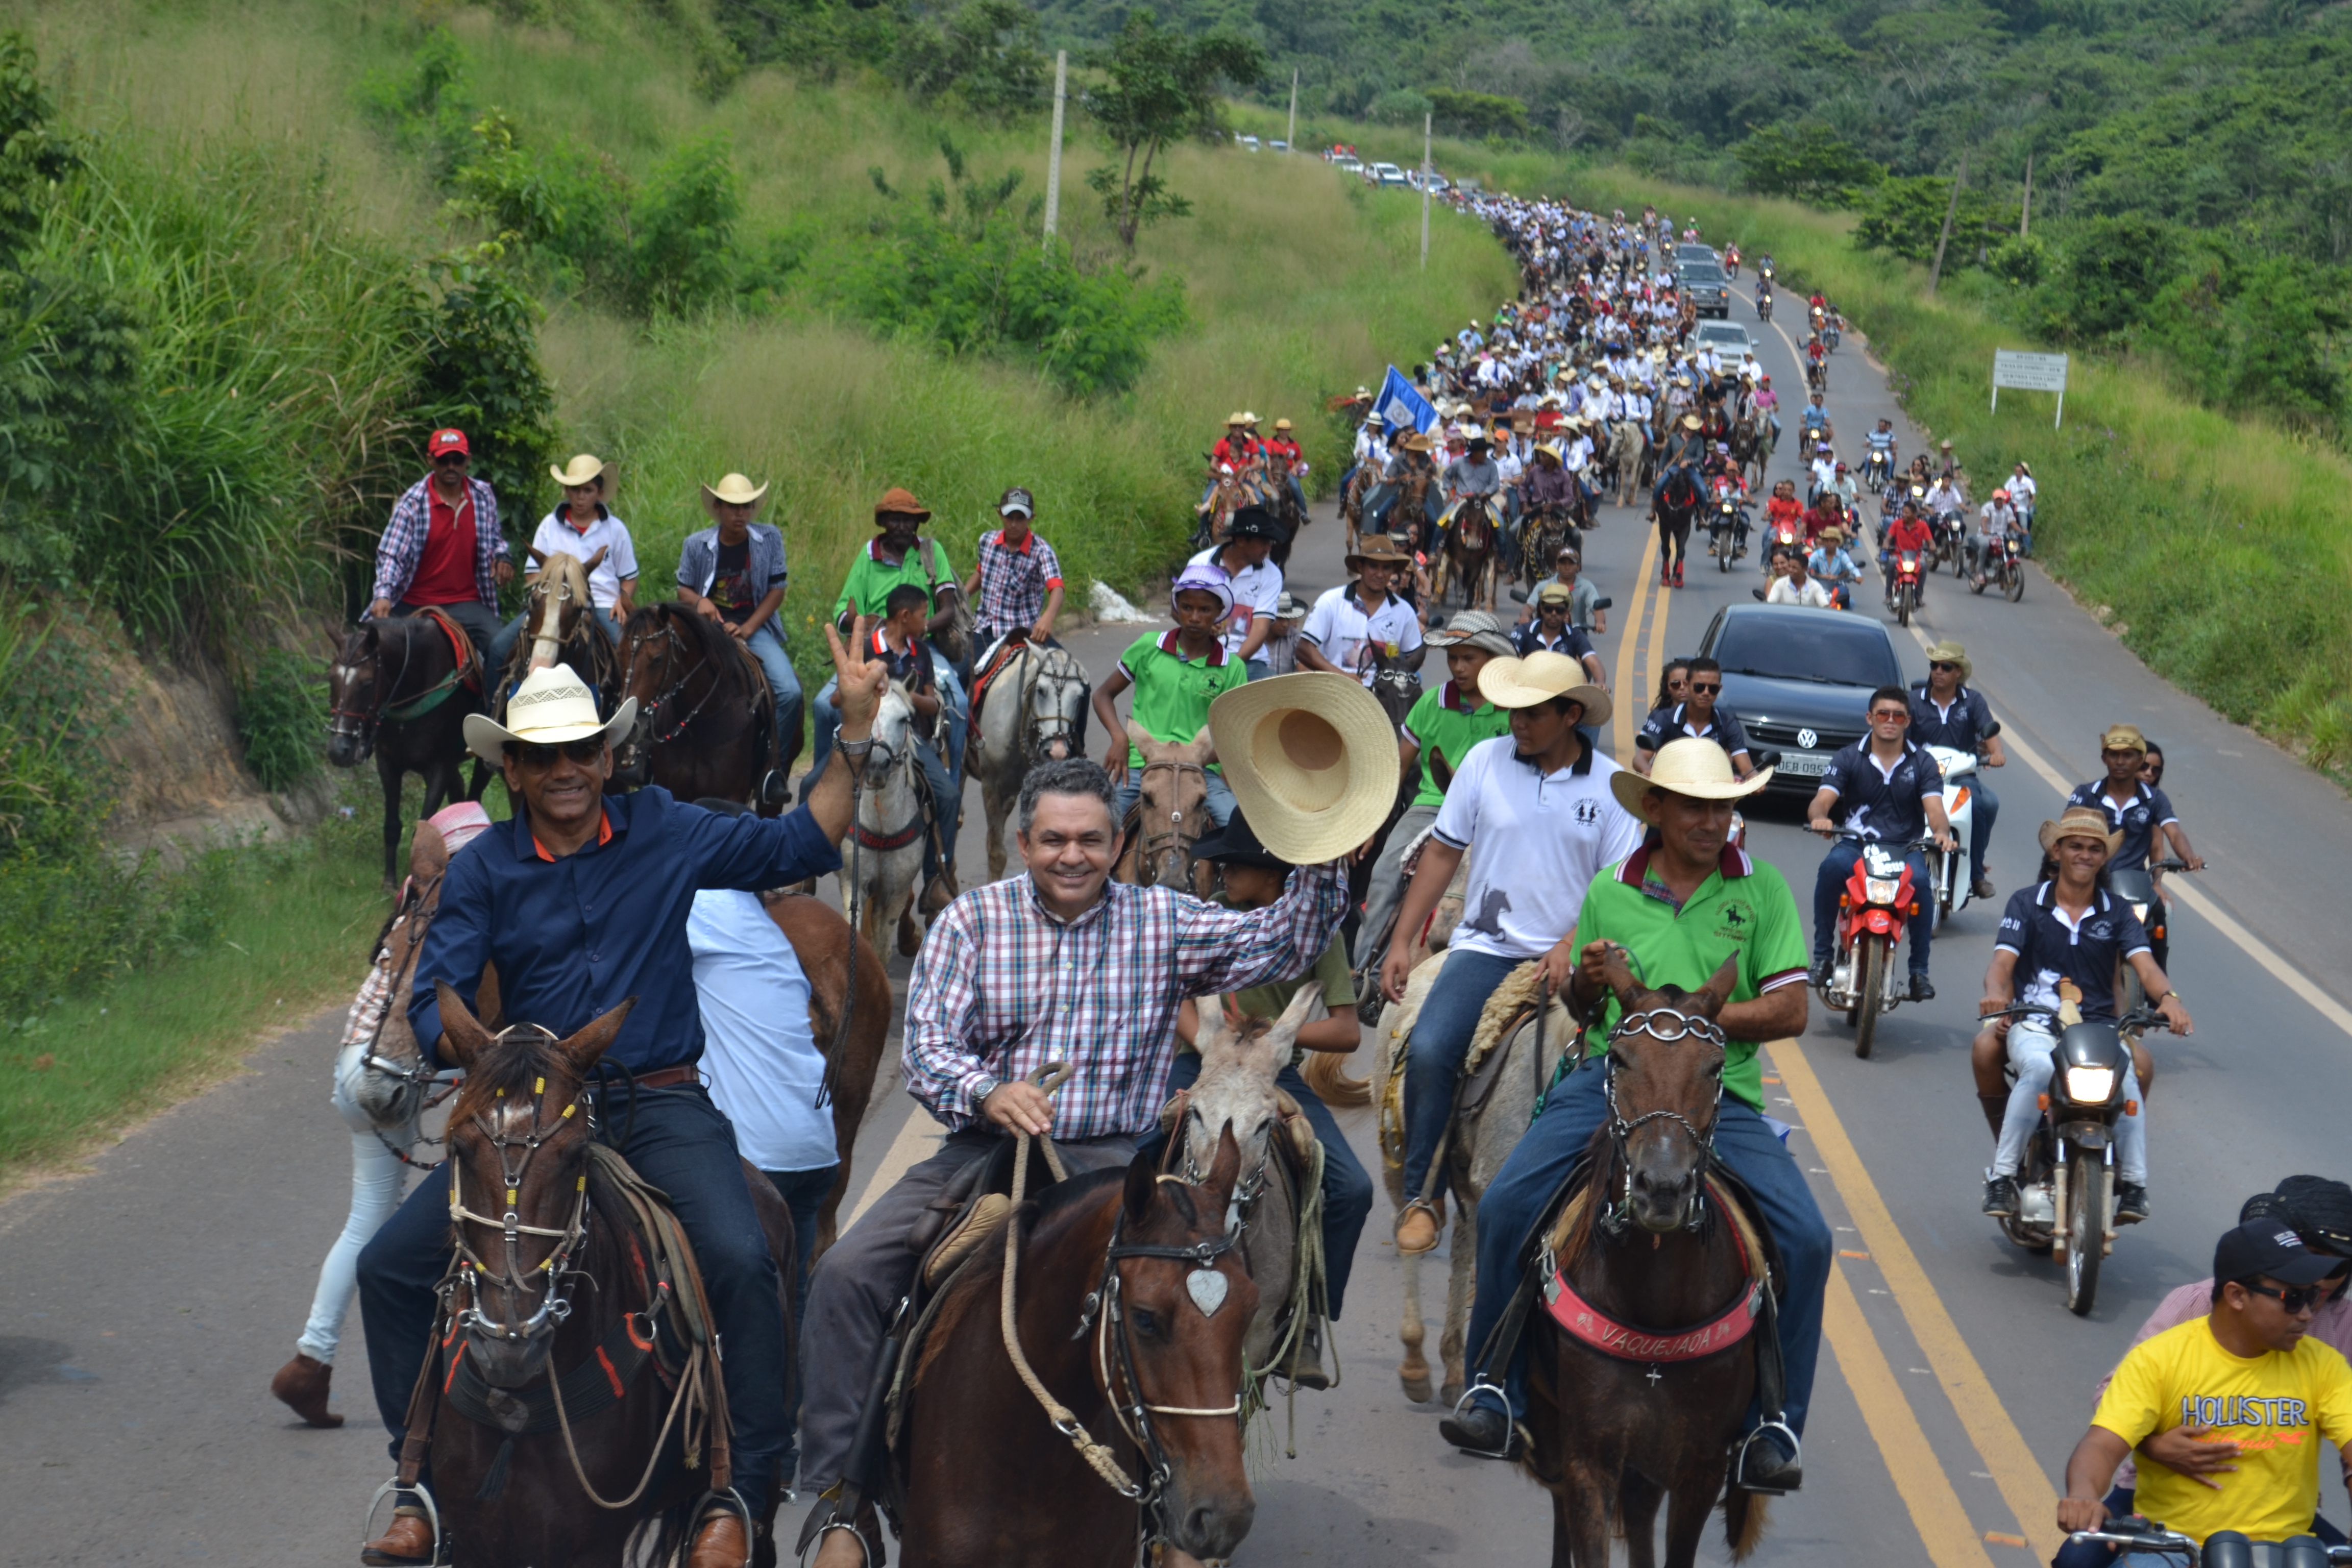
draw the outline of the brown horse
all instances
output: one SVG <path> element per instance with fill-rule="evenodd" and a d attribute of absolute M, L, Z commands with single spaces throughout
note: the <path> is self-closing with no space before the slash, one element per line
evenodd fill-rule
<path fill-rule="evenodd" d="M 1114 879 L 1126 883 L 1172 888 L 1207 898 L 1212 890 L 1213 872 L 1208 863 L 1195 858 L 1192 847 L 1208 831 L 1210 821 L 1206 807 L 1206 765 L 1214 754 L 1205 725 L 1190 742 L 1159 742 L 1130 721 L 1128 739 L 1145 759 L 1139 780 L 1140 795 L 1125 827 L 1125 844 L 1112 873 Z"/>
<path fill-rule="evenodd" d="M 1647 990 L 1634 983 L 1621 955 L 1611 958 L 1607 979 L 1623 1011 L 1607 1057 L 1613 1120 L 1595 1132 L 1588 1176 L 1549 1231 L 1542 1266 L 1558 1268 L 1559 1300 L 1529 1315 L 1529 1470 L 1554 1496 L 1554 1568 L 1607 1568 L 1612 1535 L 1623 1534 L 1635 1568 L 1648 1568 L 1657 1510 L 1665 1501 L 1667 1568 L 1691 1568 L 1709 1514 L 1721 1500 L 1732 1558 L 1744 1559 L 1760 1541 L 1766 1518 L 1761 1497 L 1727 1485 L 1732 1454 L 1757 1384 L 1759 1344 L 1770 1321 L 1751 1322 L 1720 1349 L 1700 1355 L 1671 1348 L 1675 1335 L 1719 1328 L 1745 1307 L 1752 1314 L 1765 1271 L 1751 1228 L 1728 1205 L 1709 1168 L 1724 1060 L 1724 1035 L 1713 1025 L 1737 978 L 1729 959 L 1698 993 Z M 1606 1352 L 1561 1325 L 1564 1310 L 1616 1326 L 1639 1325 L 1634 1337 L 1667 1344 L 1653 1360 Z"/>
<path fill-rule="evenodd" d="M 679 603 L 656 603 L 638 608 L 630 617 L 618 653 L 620 674 L 614 700 L 635 697 L 639 704 L 636 724 L 615 749 L 614 783 L 625 788 L 654 784 L 688 801 L 711 796 L 755 805 L 764 816 L 782 811 L 781 792 L 772 803 L 757 799 L 772 746 L 774 700 L 759 668 L 725 627 Z"/>
<path fill-rule="evenodd" d="M 1446 519 L 1442 574 L 1433 589 L 1433 600 L 1442 604 L 1453 590 L 1458 589 L 1463 607 L 1492 609 L 1495 600 L 1498 542 L 1503 527 L 1499 504 L 1486 498 L 1470 497 L 1458 503 Z"/>
<path fill-rule="evenodd" d="M 439 993 L 446 1050 L 467 1076 L 448 1129 L 451 1207 L 457 1248 L 442 1322 L 418 1388 L 425 1419 L 412 1412 L 411 1447 L 426 1442 L 447 1552 L 459 1563 L 617 1565 L 644 1537 L 656 1561 L 678 1548 L 699 1521 L 704 1502 L 729 1485 L 726 1414 L 711 1346 L 686 1329 L 700 1287 L 666 1268 L 639 1209 L 609 1161 L 592 1150 L 585 1082 L 628 1014 L 627 1002 L 564 1040 L 526 1024 L 490 1035 L 445 984 Z M 782 1281 L 793 1279 L 793 1220 L 781 1197 L 747 1165 L 744 1173 Z M 793 1292 L 779 1290 L 790 1343 Z"/>
<path fill-rule="evenodd" d="M 1745 479 L 1752 471 L 1751 486 L 1761 487 L 1765 473 L 1764 454 L 1758 429 L 1758 423 L 1752 416 L 1744 415 L 1730 426 L 1727 443 L 1736 471 Z"/>
<path fill-rule="evenodd" d="M 480 711 L 481 658 L 455 622 L 429 612 L 396 619 L 371 619 L 349 634 L 331 674 L 331 713 L 327 757 L 335 767 L 354 767 L 373 754 L 383 794 L 384 884 L 395 884 L 404 775 L 419 773 L 425 788 L 420 820 L 458 798 L 478 799 L 490 773 L 488 765 L 476 762 L 471 788 L 461 793 L 460 765 L 467 754 L 461 726 L 467 714 Z"/>
<path fill-rule="evenodd" d="M 524 625 L 502 673 L 493 709 L 502 717 L 508 696 L 530 669 L 550 668 L 558 661 L 568 665 L 599 695 L 600 706 L 609 710 L 611 691 L 618 668 L 613 642 L 601 632 L 593 616 L 589 575 L 605 556 L 603 546 L 583 561 L 562 552 L 545 553 L 533 547 L 530 552 L 538 569 L 530 574 Z"/>
<path fill-rule="evenodd" d="M 1225 1222 L 1242 1158 L 1229 1130 L 1200 1184 L 1160 1174 L 1148 1152 L 1119 1169 L 1075 1175 L 1019 1207 L 948 1289 L 910 1381 L 896 1479 L 903 1499 L 903 1568 L 1133 1568 L 1141 1542 L 1161 1541 L 1199 1559 L 1229 1558 L 1254 1519 L 1239 1415 L 1244 1340 L 1258 1296 Z"/>
<path fill-rule="evenodd" d="M 824 1054 L 839 1166 L 835 1184 L 821 1207 L 812 1262 L 835 1240 L 837 1210 L 850 1184 L 855 1142 L 871 1099 L 892 1014 L 893 996 L 883 958 L 872 944 L 855 933 L 841 913 L 814 897 L 778 892 L 763 895 L 765 910 L 793 948 L 810 987 L 809 1021 L 814 1037 Z"/>

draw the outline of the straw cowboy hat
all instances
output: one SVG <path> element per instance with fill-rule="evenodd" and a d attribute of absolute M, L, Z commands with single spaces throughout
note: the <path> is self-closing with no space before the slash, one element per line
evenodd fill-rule
<path fill-rule="evenodd" d="M 1972 665 L 1962 644 L 1947 637 L 1927 649 L 1927 657 L 1931 663 L 1951 663 L 1959 666 L 1963 681 L 1972 677 Z"/>
<path fill-rule="evenodd" d="M 1226 423 L 1227 426 L 1246 426 L 1249 422 L 1249 416 L 1244 411 L 1235 411 L 1230 414 Z"/>
<path fill-rule="evenodd" d="M 1477 647 L 1498 657 L 1511 657 L 1514 651 L 1508 634 L 1496 616 L 1486 611 L 1466 609 L 1456 613 L 1444 629 L 1432 629 L 1423 640 L 1431 646 L 1442 648 L 1462 646 Z"/>
<path fill-rule="evenodd" d="M 1401 445 L 1404 450 L 1425 453 L 1429 452 L 1433 449 L 1433 444 L 1426 433 L 1417 431 L 1403 439 Z"/>
<path fill-rule="evenodd" d="M 1611 775 L 1612 794 L 1630 814 L 1647 822 L 1642 799 L 1650 788 L 1702 800 L 1738 800 L 1765 789 L 1776 769 L 1762 768 L 1743 782 L 1735 777 L 1728 754 L 1714 741 L 1690 736 L 1669 742 L 1655 752 L 1650 775 L 1645 778 L 1627 768 Z"/>
<path fill-rule="evenodd" d="M 562 487 L 574 488 L 601 483 L 609 470 L 610 465 L 593 455 L 583 453 L 573 456 L 565 467 L 550 466 L 551 476 Z"/>
<path fill-rule="evenodd" d="M 730 471 L 716 485 L 705 484 L 701 487 L 705 505 L 708 509 L 718 503 L 735 505 L 757 504 L 771 488 L 765 483 L 753 488 L 748 478 L 741 473 Z"/>
<path fill-rule="evenodd" d="M 2104 811 L 2093 806 L 2068 806 L 2055 821 L 2043 821 L 2038 834 L 2041 847 L 2045 854 L 2054 853 L 2054 844 L 2063 837 L 2084 837 L 2095 839 L 2105 844 L 2110 858 L 2119 849 L 2123 837 L 2122 832 L 2113 829 Z"/>
<path fill-rule="evenodd" d="M 1360 681 L 1327 672 L 1303 672 L 1264 679 L 1229 689 L 1212 703 L 1207 719 L 1218 761 L 1242 815 L 1266 850 L 1293 865 L 1316 865 L 1344 856 L 1366 841 L 1383 823 L 1398 792 L 1395 730 L 1379 702 Z"/>
<path fill-rule="evenodd" d="M 486 714 L 468 714 L 463 722 L 464 738 L 472 753 L 495 766 L 503 763 L 505 743 L 556 745 L 596 736 L 610 742 L 633 729 L 638 707 L 634 697 L 624 700 L 609 721 L 598 719 L 594 693 L 569 666 L 561 663 L 530 671 L 508 702 L 509 725 L 502 725 Z"/>
<path fill-rule="evenodd" d="M 1515 710 L 1533 707 L 1564 696 L 1584 705 L 1580 726 L 1606 725 L 1613 709 L 1607 692 L 1590 683 L 1580 661 L 1555 651 L 1541 649 L 1523 657 L 1496 658 L 1482 668 L 1478 679 L 1480 693 L 1500 709 Z"/>
<path fill-rule="evenodd" d="M 1412 557 L 1386 534 L 1375 533 L 1360 536 L 1357 549 L 1348 553 L 1344 560 L 1345 569 L 1352 573 L 1360 570 L 1362 563 L 1369 562 L 1402 566 L 1410 563 Z"/>

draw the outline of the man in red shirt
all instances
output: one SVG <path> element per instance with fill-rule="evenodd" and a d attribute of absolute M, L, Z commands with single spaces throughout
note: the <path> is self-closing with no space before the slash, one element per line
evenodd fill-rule
<path fill-rule="evenodd" d="M 1883 535 L 1880 561 L 1885 579 L 1886 604 L 1892 607 L 1895 579 L 1894 563 L 1899 552 L 1924 553 L 1932 541 L 1932 533 L 1927 521 L 1919 515 L 1916 502 L 1906 500 L 1901 513 L 1886 528 Z M 1921 595 L 1923 598 L 1925 579 L 1931 574 L 1921 571 Z"/>
<path fill-rule="evenodd" d="M 1844 527 L 1846 521 L 1841 499 L 1835 492 L 1825 490 L 1813 507 L 1805 511 L 1803 522 L 1806 542 L 1809 548 L 1817 542 L 1824 530 L 1832 527 Z"/>
<path fill-rule="evenodd" d="M 426 447 L 432 472 L 409 489 L 395 504 L 377 552 L 370 618 L 405 616 L 425 606 L 436 606 L 465 628 L 486 660 L 501 630 L 497 592 L 514 575 L 491 485 L 468 474 L 469 446 L 463 431 L 448 428 L 434 431 Z"/>
<path fill-rule="evenodd" d="M 1297 503 L 1300 515 L 1305 515 L 1306 504 L 1298 476 L 1307 472 L 1308 468 L 1301 447 L 1294 437 L 1292 422 L 1286 418 L 1276 419 L 1272 437 L 1260 442 L 1260 450 L 1266 455 L 1285 458 L 1289 468 L 1289 486 Z"/>
<path fill-rule="evenodd" d="M 1216 466 L 1238 470 L 1256 461 L 1259 454 L 1259 443 L 1247 434 L 1246 415 L 1236 413 L 1229 420 L 1225 436 L 1217 442 L 1212 452 L 1212 461 Z"/>

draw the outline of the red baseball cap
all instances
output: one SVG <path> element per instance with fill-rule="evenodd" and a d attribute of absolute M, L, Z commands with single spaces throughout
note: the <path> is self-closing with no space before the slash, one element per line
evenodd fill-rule
<path fill-rule="evenodd" d="M 453 451 L 469 456 L 471 452 L 464 431 L 455 428 L 444 428 L 434 431 L 428 440 L 427 452 L 429 458 L 436 459 L 445 453 Z"/>

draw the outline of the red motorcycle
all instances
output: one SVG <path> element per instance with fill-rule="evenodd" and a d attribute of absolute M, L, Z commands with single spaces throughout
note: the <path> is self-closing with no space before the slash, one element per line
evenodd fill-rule
<path fill-rule="evenodd" d="M 1918 552 L 1906 550 L 1896 552 L 1893 597 L 1898 624 L 1908 627 L 1913 614 L 1918 605 L 1924 563 Z"/>
<path fill-rule="evenodd" d="M 1806 552 L 1801 523 L 1791 521 L 1782 521 L 1773 523 L 1769 529 L 1762 570 L 1769 579 L 1771 575 L 1783 554 L 1801 554 Z"/>
<path fill-rule="evenodd" d="M 1932 845 L 1925 839 L 1895 847 L 1866 838 L 1853 829 L 1842 827 L 1836 837 L 1859 840 L 1863 847 L 1841 898 L 1831 980 L 1823 994 L 1826 1006 L 1843 1013 L 1856 1031 L 1855 1054 L 1865 1060 L 1870 1056 L 1875 1026 L 1882 1013 L 1909 997 L 1907 973 L 1893 962 L 1907 921 L 1916 909 L 1918 896 L 1906 856 Z"/>

